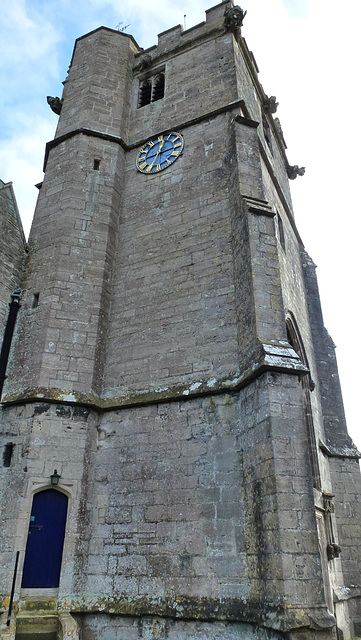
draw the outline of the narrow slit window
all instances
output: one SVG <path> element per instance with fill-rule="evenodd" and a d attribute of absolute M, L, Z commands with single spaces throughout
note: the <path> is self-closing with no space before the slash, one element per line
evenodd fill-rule
<path fill-rule="evenodd" d="M 93 168 L 95 170 L 99 170 L 100 166 L 100 160 L 98 159 L 94 159 Z"/>
<path fill-rule="evenodd" d="M 32 306 L 33 309 L 37 307 L 38 307 L 39 301 L 39 299 L 40 293 L 35 293 L 33 297 L 33 301 Z"/>
<path fill-rule="evenodd" d="M 15 445 L 13 443 L 9 443 L 4 446 L 3 455 L 3 466 L 6 467 L 10 467 L 14 448 Z"/>
<path fill-rule="evenodd" d="M 279 240 L 283 250 L 286 251 L 285 237 L 284 232 L 283 224 L 281 216 L 277 212 L 278 233 L 279 235 Z"/>
<path fill-rule="evenodd" d="M 263 132 L 265 140 L 268 146 L 271 153 L 272 154 L 273 153 L 272 146 L 272 141 L 270 127 L 266 119 L 263 116 L 263 123 L 262 121 L 263 127 Z"/>

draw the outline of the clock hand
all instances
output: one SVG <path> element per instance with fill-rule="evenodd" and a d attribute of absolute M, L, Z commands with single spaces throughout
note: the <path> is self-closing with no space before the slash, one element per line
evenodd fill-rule
<path fill-rule="evenodd" d="M 152 169 L 155 161 L 160 153 L 165 142 L 163 137 L 162 136 L 162 140 L 155 156 L 152 163 L 149 166 L 150 169 Z"/>

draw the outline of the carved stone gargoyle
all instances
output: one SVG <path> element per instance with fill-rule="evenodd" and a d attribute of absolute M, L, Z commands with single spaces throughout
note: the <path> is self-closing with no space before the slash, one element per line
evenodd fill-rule
<path fill-rule="evenodd" d="M 263 102 L 263 105 L 266 111 L 271 114 L 276 114 L 279 103 L 276 100 L 276 96 L 269 96 L 271 97 L 266 96 Z"/>
<path fill-rule="evenodd" d="M 328 560 L 332 560 L 339 557 L 341 552 L 341 548 L 339 544 L 335 543 L 329 543 L 326 548 Z"/>
<path fill-rule="evenodd" d="M 287 165 L 287 173 L 289 180 L 293 180 L 297 178 L 297 176 L 303 176 L 305 173 L 305 167 L 299 167 L 298 165 L 290 166 L 292 165 Z"/>
<path fill-rule="evenodd" d="M 52 111 L 58 115 L 60 115 L 63 101 L 58 97 L 47 96 L 47 102 L 49 105 Z"/>
<path fill-rule="evenodd" d="M 146 55 L 143 55 L 139 64 L 139 69 L 141 72 L 146 70 L 150 68 L 152 64 L 152 57 L 148 54 L 144 54 Z"/>
<path fill-rule="evenodd" d="M 242 8 L 238 6 L 232 7 L 226 7 L 224 15 L 224 26 L 227 31 L 230 31 L 235 34 L 238 34 L 243 23 L 243 20 L 247 12 L 242 10 Z"/>

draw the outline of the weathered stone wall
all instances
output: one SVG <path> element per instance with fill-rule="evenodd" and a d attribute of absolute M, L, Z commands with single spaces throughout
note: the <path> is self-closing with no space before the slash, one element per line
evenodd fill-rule
<path fill-rule="evenodd" d="M 310 328 L 317 365 L 317 374 L 319 382 L 324 424 L 324 436 L 328 445 L 340 454 L 352 452 L 355 448 L 347 432 L 346 422 L 338 373 L 335 349 L 332 339 L 324 327 L 316 274 L 316 268 L 312 260 L 304 250 L 301 257 L 307 297 L 306 298 L 310 321 Z"/>
<path fill-rule="evenodd" d="M 124 152 L 118 144 L 78 134 L 50 151 L 46 174 L 29 240 L 30 254 L 24 289 L 24 302 L 19 322 L 19 337 L 7 385 L 7 393 L 41 394 L 43 389 L 54 389 L 59 391 L 61 398 L 68 399 L 62 392 L 80 392 L 89 394 L 100 391 L 104 361 L 104 326 L 109 312 L 111 275 L 122 190 L 122 165 Z M 94 158 L 100 159 L 101 170 L 93 170 Z M 33 299 L 38 294 L 38 305 L 34 308 Z M 25 351 L 27 355 L 26 360 L 21 356 Z"/>
<path fill-rule="evenodd" d="M 226 640 L 281 640 L 285 635 L 260 629 L 252 625 L 222 622 L 214 623 L 175 620 L 150 617 L 139 618 L 97 615 L 76 615 L 84 640 L 96 640 L 100 638 L 104 640 L 114 640 L 115 636 L 118 640 L 159 640 L 165 638 L 184 640 L 196 636 L 201 640 L 212 640 L 221 636 Z"/>
<path fill-rule="evenodd" d="M 328 561 L 331 577 L 341 573 L 342 579 L 334 582 L 336 608 L 348 609 L 357 624 L 357 632 L 360 632 L 361 613 L 359 608 L 361 563 L 359 542 L 360 520 L 360 480 L 359 453 L 347 432 L 346 422 L 343 405 L 334 344 L 323 324 L 322 313 L 319 296 L 315 266 L 306 252 L 302 252 L 302 264 L 306 289 L 311 332 L 315 356 L 320 404 L 322 408 L 321 421 L 322 426 L 321 437 L 323 444 L 321 458 L 329 473 L 324 486 L 334 497 L 335 514 L 333 520 L 335 540 L 341 547 L 341 561 L 337 558 Z"/>
<path fill-rule="evenodd" d="M 79 538 L 80 523 L 84 507 L 82 497 L 86 491 L 87 477 L 86 452 L 88 447 L 87 442 L 94 428 L 94 415 L 83 407 L 59 405 L 51 405 L 44 403 L 30 403 L 19 407 L 3 406 L 1 411 L 0 448 L 0 517 L 1 521 L 0 542 L 2 569 L 0 573 L 0 589 L 1 599 L 10 592 L 16 551 L 21 551 L 17 584 L 17 592 L 19 590 L 33 496 L 35 492 L 50 487 L 50 476 L 56 468 L 61 475 L 61 490 L 69 496 L 69 507 L 66 538 L 67 542 L 64 549 L 62 579 L 68 590 L 72 589 L 74 574 L 74 559 L 81 551 L 82 542 Z M 6 467 L 3 462 L 4 447 L 11 443 L 13 447 L 10 465 Z"/>
<path fill-rule="evenodd" d="M 33 492 L 46 488 L 54 468 L 61 474 L 59 489 L 70 497 L 58 606 L 78 615 L 84 639 L 142 635 L 146 638 L 199 635 L 262 639 L 282 633 L 295 640 L 333 637 L 332 593 L 342 581 L 358 579 L 351 566 L 358 512 L 356 492 L 347 500 L 347 468 L 338 468 L 330 450 L 319 455 L 323 491 L 336 494 L 335 534 L 346 540 L 345 572 L 339 558 L 327 563 L 323 492 L 313 489 L 306 415 L 313 414 L 316 447 L 324 435 L 322 411 L 326 416 L 328 375 L 321 362 L 324 352 L 315 286 L 308 306 L 305 301 L 308 283 L 300 256 L 301 244 L 292 217 L 284 151 L 271 122 L 272 150 L 268 146 L 261 126 L 263 93 L 246 46 L 223 28 L 224 2 L 208 12 L 206 22 L 184 33 L 178 27 L 159 35 L 158 47 L 141 52 L 130 36 L 102 28 L 78 40 L 66 85 L 57 136 L 48 146 L 46 172 L 30 237 L 31 250 L 24 282 L 25 293 L 2 414 L 1 451 L 12 444 L 11 466 L 0 466 L 4 528 L 0 534 L 5 571 L 0 588 L 3 597 L 8 594 L 15 545 L 22 552 L 17 589 L 18 594 Z M 135 158 L 144 141 L 174 127 L 185 137 L 184 153 L 166 171 L 148 175 L 136 172 Z M 138 110 L 139 81 L 161 71 L 165 73 L 165 97 Z M 303 364 L 287 342 L 286 316 L 299 326 L 307 361 Z M 345 600 L 338 598 L 338 626 L 349 640 L 351 632 Z M 308 364 L 317 387 L 305 406 L 304 366 Z M 286 242 L 282 247 L 277 213 L 282 217 Z M 337 420 L 337 402 L 329 406 Z M 151 55 L 150 67 L 140 65 Z"/>
<path fill-rule="evenodd" d="M 154 66 L 165 62 L 166 90 L 164 98 L 143 108 L 137 108 L 141 54 L 134 56 L 137 48 L 130 36 L 102 28 L 78 40 L 64 94 L 64 100 L 56 140 L 48 147 L 47 170 L 30 239 L 31 250 L 23 312 L 23 329 L 18 348 L 27 350 L 27 361 L 15 361 L 6 391 L 8 399 L 20 396 L 36 397 L 48 388 L 52 398 L 93 400 L 103 392 L 117 404 L 135 394 L 182 385 L 215 384 L 214 380 L 236 379 L 254 366 L 254 360 L 261 356 L 259 341 L 285 341 L 285 320 L 276 255 L 276 245 L 271 221 L 251 233 L 252 226 L 236 221 L 242 215 L 241 196 L 263 200 L 265 196 L 256 123 L 237 120 L 240 107 L 237 100 L 247 98 L 252 116 L 260 118 L 262 94 L 255 77 L 249 75 L 250 58 L 245 45 L 239 46 L 233 35 L 223 30 L 224 7 L 220 5 L 207 12 L 207 22 L 183 34 L 176 28 L 159 35 L 159 46 L 149 50 Z M 137 173 L 133 162 L 143 139 L 176 122 L 172 109 L 176 109 L 178 125 L 185 138 L 185 151 L 169 171 L 151 176 Z M 241 309 L 243 299 L 256 304 L 255 325 Z M 276 169 L 284 182 L 285 166 L 278 156 Z M 94 135 L 76 132 L 80 128 L 92 129 Z M 131 64 L 135 65 L 134 83 L 130 83 Z M 39 293 L 39 305 L 33 309 L 33 297 Z M 93 168 L 94 159 L 99 162 L 99 172 Z M 213 113 L 225 107 L 230 113 Z M 54 242 L 54 237 L 63 239 L 61 246 Z M 48 280 L 49 267 L 56 276 Z M 265 244 L 259 253 L 260 239 Z"/>
<path fill-rule="evenodd" d="M 359 523 L 361 515 L 361 510 L 359 486 L 359 464 L 358 460 L 353 460 L 337 458 L 332 458 L 330 462 L 335 500 L 335 507 L 340 545 L 342 550 L 342 565 L 345 583 L 349 587 L 351 596 L 352 591 L 356 590 L 358 596 L 360 596 L 359 572 L 360 570 L 359 547 Z"/>
<path fill-rule="evenodd" d="M 145 613 L 202 620 L 222 618 L 260 623 L 269 628 L 288 628 L 312 624 L 324 612 L 316 527 L 302 413 L 302 388 L 296 376 L 266 374 L 237 394 L 229 394 L 135 408 L 96 416 L 86 409 L 41 403 L 3 409 L 2 443 L 11 439 L 15 446 L 11 468 L 1 468 L 3 492 L 2 501 L 4 527 L 2 531 L 4 572 L 1 590 L 6 594 L 13 561 L 13 539 L 18 549 L 25 549 L 28 520 L 34 491 L 46 488 L 55 467 L 61 475 L 59 488 L 69 496 L 69 513 L 59 594 L 61 606 L 74 611 L 103 610 L 125 615 Z M 284 395 L 293 400 L 285 406 L 282 400 Z M 9 500 L 15 509 L 8 510 Z"/>
<path fill-rule="evenodd" d="M 312 332 L 309 317 L 309 307 L 307 303 L 307 290 L 304 278 L 302 255 L 303 254 L 301 241 L 294 226 L 293 220 L 289 216 L 275 188 L 270 175 L 263 164 L 263 171 L 264 181 L 266 197 L 272 208 L 277 213 L 274 219 L 274 226 L 273 233 L 277 240 L 278 262 L 279 266 L 285 317 L 290 318 L 297 328 L 304 347 L 311 378 L 315 386 L 310 395 L 314 427 L 317 439 L 325 440 L 321 401 L 321 390 L 319 380 L 319 376 Z M 322 464 L 322 455 L 319 461 L 321 465 L 321 474 L 323 478 L 325 487 L 329 485 L 329 475 L 327 464 Z M 281 217 L 284 237 L 283 247 L 280 239 L 280 231 L 278 217 Z"/>
<path fill-rule="evenodd" d="M 225 115 L 184 130 L 185 150 L 170 171 L 148 176 L 135 171 L 135 159 L 138 148 L 128 155 L 124 186 L 124 201 L 132 203 L 122 213 L 118 242 L 112 301 L 105 389 L 107 395 L 118 395 L 188 384 L 236 375 L 238 367 L 237 325 L 234 306 L 234 286 L 228 186 L 228 168 L 223 161 L 227 151 L 226 124 Z"/>
<path fill-rule="evenodd" d="M 271 202 L 277 193 L 271 176 L 275 181 L 289 210 L 289 214 L 293 216 L 293 211 L 288 177 L 287 177 L 285 153 L 284 145 L 277 136 L 272 115 L 266 112 L 263 105 L 266 96 L 262 86 L 258 83 L 257 74 L 253 61 L 249 54 L 246 42 L 243 38 L 239 43 L 234 42 L 234 50 L 238 95 L 244 102 L 247 112 L 252 119 L 259 123 L 258 134 L 264 157 L 268 166 L 263 172 L 262 177 L 266 186 L 268 182 L 271 186 L 267 193 L 267 197 L 271 196 Z M 268 124 L 267 131 L 269 143 L 266 141 L 263 121 Z"/>
<path fill-rule="evenodd" d="M 234 60 L 234 42 L 231 33 L 224 35 L 222 27 L 224 7 L 218 7 L 216 11 L 220 16 L 216 33 L 210 31 L 208 23 L 196 30 L 191 30 L 182 34 L 179 28 L 173 29 L 160 35 L 157 49 L 149 50 L 154 62 L 148 73 L 164 68 L 166 87 L 164 98 L 140 109 L 136 109 L 139 83 L 144 76 L 144 72 L 135 73 L 133 89 L 133 112 L 129 132 L 129 140 L 133 142 L 169 129 L 180 128 L 187 122 L 221 108 L 239 99 L 235 75 Z M 197 43 L 197 36 L 202 39 Z"/>
<path fill-rule="evenodd" d="M 68 134 L 79 128 L 85 128 L 125 138 L 129 122 L 129 114 L 131 91 L 131 66 L 135 53 L 140 49 L 129 35 L 103 27 L 77 40 L 75 47 L 71 64 L 65 84 L 63 95 L 63 104 L 56 137 Z"/>

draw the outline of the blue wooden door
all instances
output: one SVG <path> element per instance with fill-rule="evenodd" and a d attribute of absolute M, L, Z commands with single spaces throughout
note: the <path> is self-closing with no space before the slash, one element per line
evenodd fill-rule
<path fill-rule="evenodd" d="M 64 539 L 68 499 L 66 495 L 53 489 L 47 489 L 34 495 L 29 527 L 28 538 L 25 555 L 22 583 L 22 588 L 53 588 L 59 586 L 60 573 Z"/>

